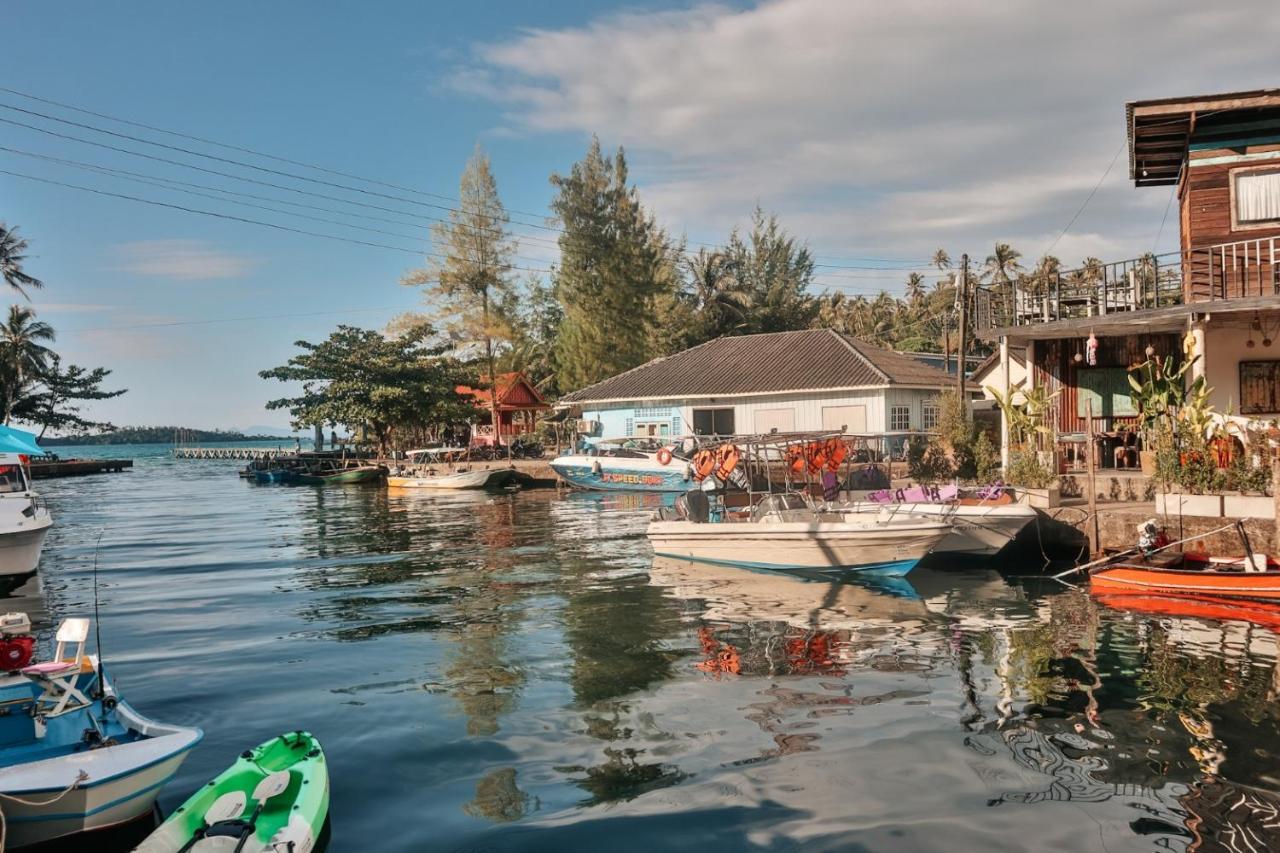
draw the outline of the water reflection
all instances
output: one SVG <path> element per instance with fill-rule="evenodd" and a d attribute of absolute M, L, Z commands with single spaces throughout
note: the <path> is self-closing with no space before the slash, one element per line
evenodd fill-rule
<path fill-rule="evenodd" d="M 216 469 L 168 469 L 165 477 L 142 466 L 126 480 L 51 485 L 60 524 L 44 577 L 45 595 L 9 600 L 6 609 L 29 609 L 42 626 L 91 607 L 92 541 L 98 527 L 111 526 L 103 560 L 107 639 L 132 700 L 160 719 L 200 724 L 209 736 L 163 799 L 169 808 L 241 749 L 282 726 L 308 726 L 324 738 L 332 765 L 335 851 L 379 838 L 379 850 L 524 849 L 941 849 L 1278 850 L 1276 745 L 1280 730 L 1277 633 L 1236 611 L 1175 613 L 1101 603 L 1080 591 L 1016 580 L 991 569 L 917 570 L 893 587 L 801 579 L 653 559 L 644 536 L 650 496 L 389 494 L 379 489 L 250 488 Z"/>

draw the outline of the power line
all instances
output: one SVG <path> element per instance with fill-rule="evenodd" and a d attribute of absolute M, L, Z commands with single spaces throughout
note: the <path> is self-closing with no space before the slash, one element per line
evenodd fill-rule
<path fill-rule="evenodd" d="M 366 313 L 393 310 L 403 310 L 398 306 L 383 306 L 379 307 L 367 307 L 315 312 L 292 312 L 280 314 L 268 314 L 212 319 L 137 324 L 113 326 L 75 328 L 58 330 L 60 334 L 68 332 L 75 333 L 133 330 L 148 328 L 161 328 L 217 324 L 233 322 L 243 322 L 273 319 L 283 319 L 341 315 L 356 313 Z"/>
<path fill-rule="evenodd" d="M 0 91 L 31 100 L 122 124 L 268 159 L 403 192 L 454 202 L 461 201 L 455 197 L 411 188 L 257 150 L 115 116 L 6 87 L 0 86 Z M 438 209 L 451 212 L 464 212 L 452 206 L 432 204 L 371 191 L 295 174 L 151 140 L 6 104 L 0 104 L 2 108 L 108 135 L 277 175 Z M 845 258 L 817 255 L 831 260 L 849 260 L 867 263 L 917 263 L 901 259 L 861 258 Z M 558 234 L 562 229 L 540 223 L 529 223 L 510 219 L 510 225 L 534 228 Z M 846 266 L 839 264 L 817 263 L 817 267 L 837 269 L 861 269 L 874 270 L 895 268 Z M 509 209 L 508 213 L 542 218 L 544 214 Z M 690 240 L 693 244 L 714 248 L 719 246 Z M 899 269 L 927 268 L 929 264 L 922 262 L 919 267 L 903 267 Z M 247 180 L 237 176 L 214 172 L 234 179 Z M 102 145 L 73 137 L 63 137 L 79 141 Z M 140 153 L 112 147 L 143 157 Z M 41 129 L 17 123 L 21 126 L 46 132 Z M 197 168 L 186 164 L 176 163 L 191 168 Z"/>
<path fill-rule="evenodd" d="M 1120 154 L 1127 146 L 1127 141 L 1122 141 L 1111 161 L 1102 175 L 1081 206 L 1066 225 L 1062 231 L 1044 251 L 1041 256 L 1048 255 L 1074 224 L 1091 201 L 1114 166 Z"/>
<path fill-rule="evenodd" d="M 223 198 L 207 193 L 181 187 L 200 187 L 218 193 L 223 193 L 291 205 L 298 203 L 275 199 L 183 182 L 157 176 L 152 176 L 21 150 L 0 145 L 0 150 L 62 165 L 120 178 L 173 192 L 177 192 L 231 204 L 237 204 L 251 208 L 348 228 L 421 242 L 432 242 L 426 238 L 324 218 L 263 205 Z M 299 205 L 306 208 L 334 213 L 341 216 L 354 215 L 343 211 L 309 205 Z M 516 259 L 537 262 L 543 260 L 514 255 Z M 545 269 L 521 268 L 528 271 L 551 272 Z M 423 253 L 431 258 L 431 253 L 424 249 Z M 174 187 L 166 184 L 178 184 L 182 186 Z"/>

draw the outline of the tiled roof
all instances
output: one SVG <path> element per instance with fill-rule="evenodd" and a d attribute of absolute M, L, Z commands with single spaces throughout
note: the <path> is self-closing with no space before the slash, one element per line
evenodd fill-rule
<path fill-rule="evenodd" d="M 831 330 L 806 330 L 719 338 L 667 357 L 660 358 L 562 397 L 563 403 L 581 403 L 590 401 L 655 399 L 898 385 L 948 387 L 953 380 L 950 376 L 907 355 L 878 347 Z"/>
<path fill-rule="evenodd" d="M 494 389 L 500 407 L 527 408 L 550 408 L 539 392 L 522 372 L 517 371 L 499 374 Z M 477 388 L 460 384 L 456 389 L 457 394 L 473 396 L 480 405 L 488 407 L 491 400 L 491 393 L 488 387 Z M 481 377 L 482 382 L 487 382 L 487 377 Z"/>

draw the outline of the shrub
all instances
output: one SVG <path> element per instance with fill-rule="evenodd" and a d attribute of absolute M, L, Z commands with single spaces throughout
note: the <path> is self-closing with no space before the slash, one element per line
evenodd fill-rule
<path fill-rule="evenodd" d="M 922 436 L 914 436 L 908 441 L 907 452 L 908 474 L 912 479 L 922 483 L 935 483 L 950 480 L 953 476 L 952 466 L 941 446 L 935 442 L 929 441 Z"/>
<path fill-rule="evenodd" d="M 1057 477 L 1056 471 L 1041 462 L 1037 453 L 1029 449 L 1011 454 L 1010 463 L 1005 472 L 1005 480 L 1007 484 L 1029 488 L 1047 488 Z"/>

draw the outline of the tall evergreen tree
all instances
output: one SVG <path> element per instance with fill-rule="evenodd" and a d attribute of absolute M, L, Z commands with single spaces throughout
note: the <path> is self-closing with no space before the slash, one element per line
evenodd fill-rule
<path fill-rule="evenodd" d="M 448 219 L 432 226 L 433 254 L 426 265 L 403 276 L 402 284 L 424 287 L 432 321 L 458 346 L 481 346 L 490 386 L 491 420 L 496 442 L 500 437 L 496 392 L 496 347 L 502 342 L 510 343 L 513 336 L 509 321 L 499 309 L 509 303 L 513 288 L 510 279 L 514 245 L 506 226 L 510 220 L 500 199 L 487 155 L 478 144 L 461 177 L 458 208 L 450 212 Z"/>
<path fill-rule="evenodd" d="M 677 279 L 675 254 L 667 235 L 644 209 L 634 188 L 629 186 L 625 154 L 620 147 L 611 161 L 603 156 L 598 139 L 593 138 L 585 157 L 572 167 L 568 175 L 552 174 L 551 182 L 558 192 L 551 205 L 563 229 L 559 239 L 561 261 L 553 275 L 555 294 L 564 311 L 556 352 L 561 389 L 566 390 L 582 387 L 640 364 L 649 358 L 652 339 L 653 314 L 658 298 L 673 291 Z"/>

